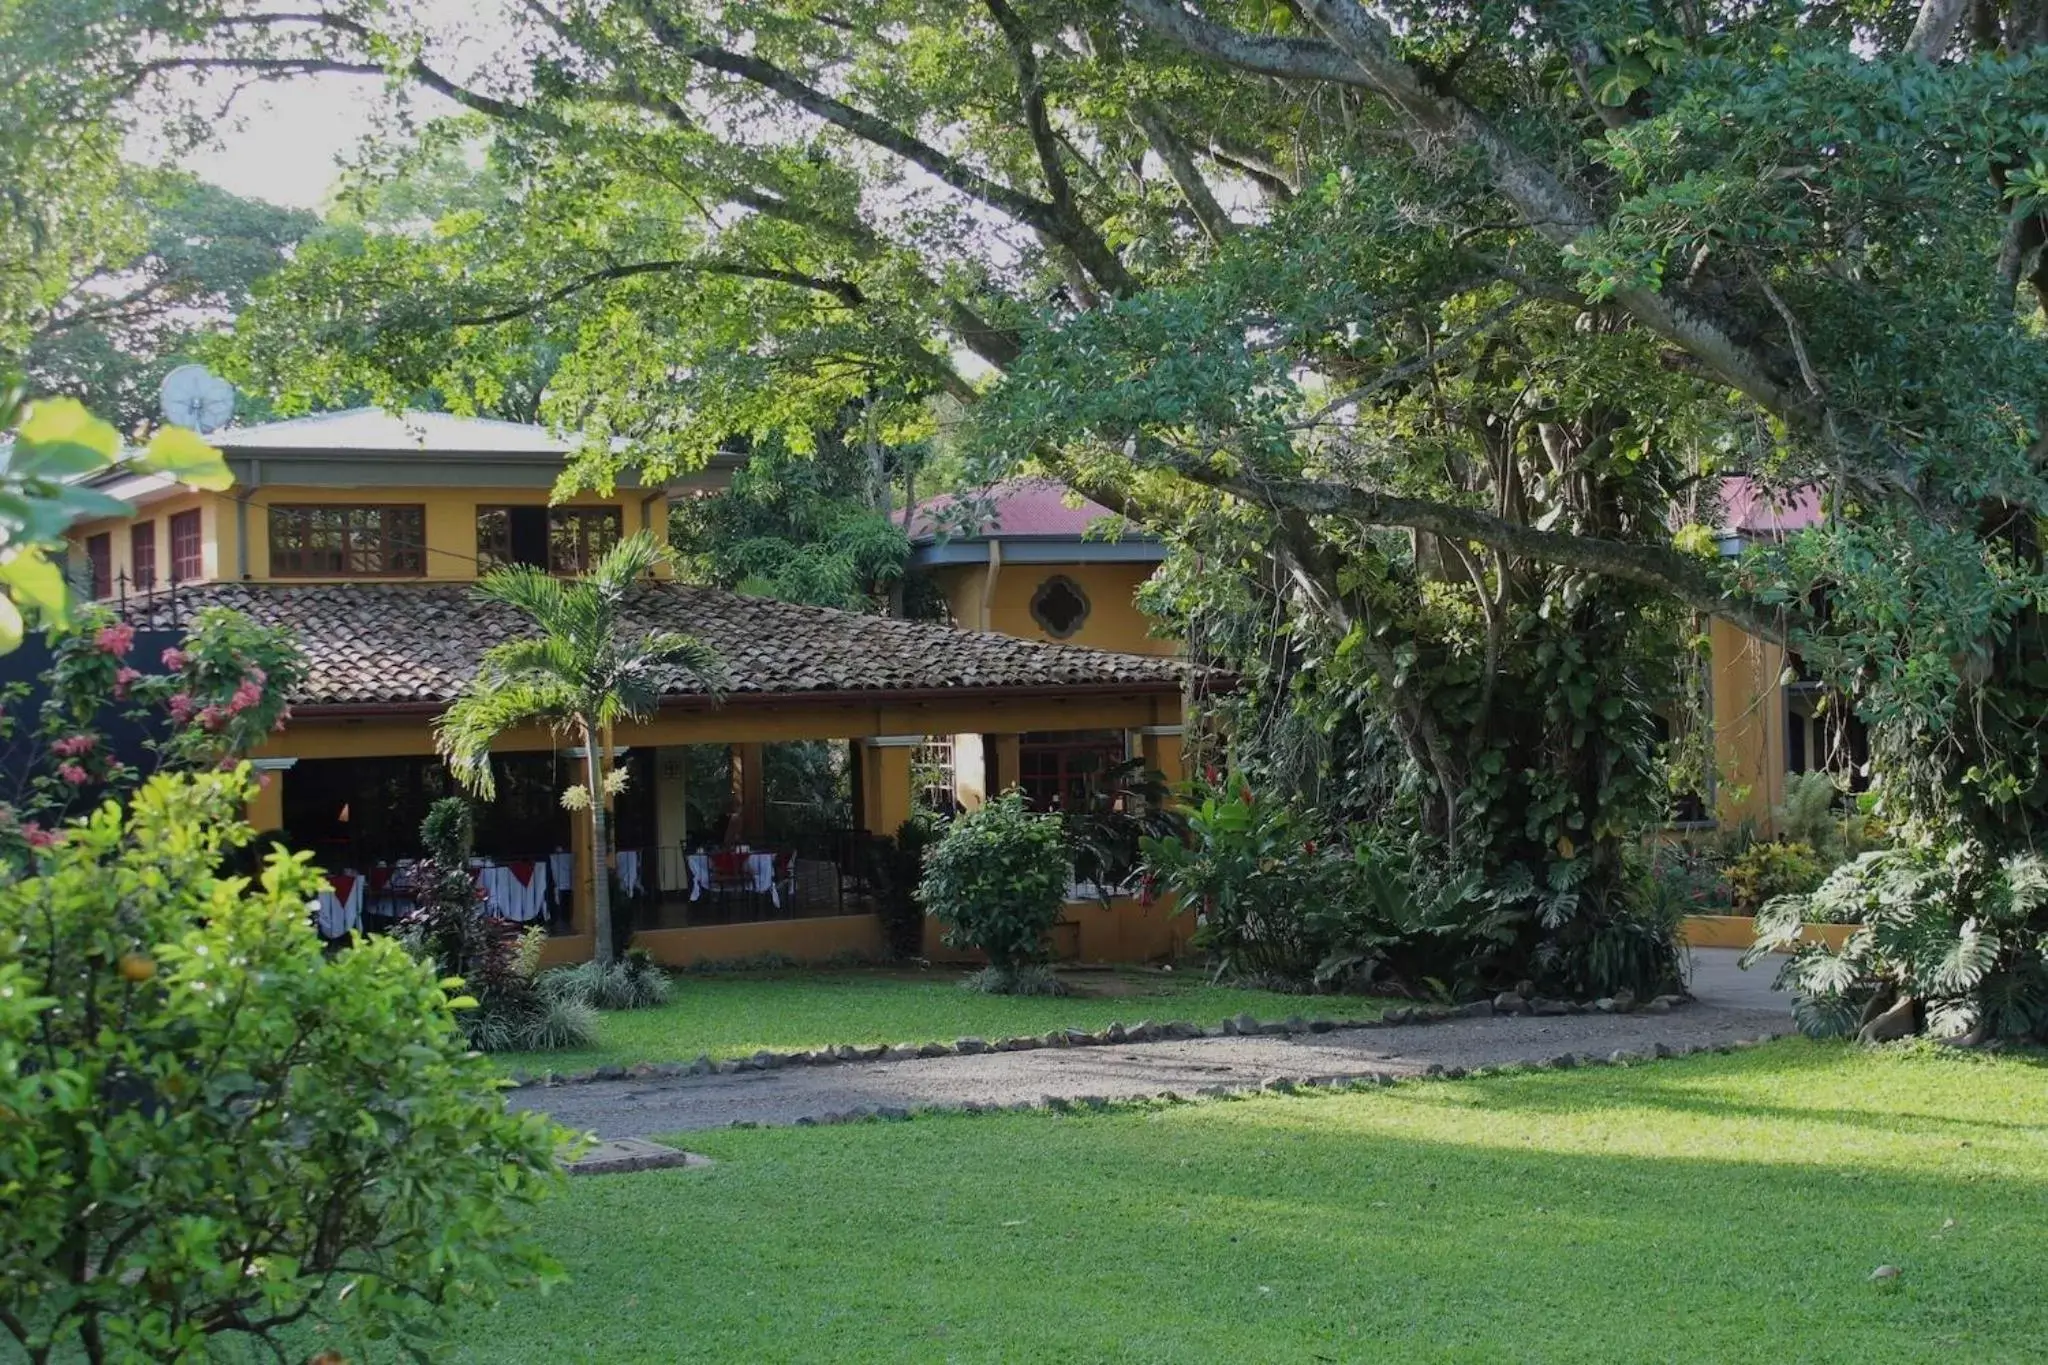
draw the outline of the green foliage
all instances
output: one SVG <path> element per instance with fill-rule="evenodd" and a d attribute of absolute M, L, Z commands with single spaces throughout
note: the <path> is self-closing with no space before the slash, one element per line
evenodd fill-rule
<path fill-rule="evenodd" d="M 0 369 L 0 432 L 12 436 L 0 453 L 0 589 L 0 654 L 18 648 L 29 621 L 57 629 L 70 623 L 73 590 L 61 570 L 64 533 L 77 522 L 93 518 L 131 515 L 129 506 L 77 481 L 83 476 L 105 470 L 124 454 L 117 431 L 72 399 L 29 400 L 26 385 Z M 221 491 L 232 481 L 218 452 L 184 429 L 166 428 L 158 432 L 143 451 L 129 455 L 136 470 L 166 472 L 191 487 Z"/>
<path fill-rule="evenodd" d="M 976 993 L 1025 997 L 1062 997 L 1071 993 L 1065 983 L 1050 966 L 1038 964 L 1009 967 L 990 966 L 971 973 L 960 982 L 962 988 Z"/>
<path fill-rule="evenodd" d="M 1838 1036 L 1864 1029 L 1866 1037 L 1879 1037 L 1871 1028 L 1880 1013 L 1897 1008 L 1906 1012 L 1907 1024 L 1892 1035 L 1924 1029 L 1938 1036 L 1977 1042 L 2003 1038 L 2048 1038 L 2048 862 L 2029 852 L 1997 856 L 1978 843 L 1927 840 L 1866 853 L 1834 871 L 1811 895 L 1789 895 L 1766 904 L 1757 916 L 1758 941 L 1744 961 L 1756 961 L 1775 949 L 1797 947 L 1778 979 L 1800 996 L 1795 1011 L 1802 1029 L 1817 1036 Z M 1800 924 L 1808 919 L 1859 924 L 1839 953 L 1800 939 Z"/>
<path fill-rule="evenodd" d="M 1771 841 L 1754 844 L 1726 867 L 1724 874 L 1732 905 L 1737 914 L 1754 914 L 1760 906 L 1779 896 L 1804 896 L 1817 888 L 1828 875 L 1828 866 L 1808 843 Z"/>
<path fill-rule="evenodd" d="M 799 456 L 777 437 L 757 445 L 725 490 L 677 505 L 670 515 L 669 536 L 696 576 L 715 584 L 785 600 L 869 612 L 902 579 L 910 548 L 906 530 L 873 502 L 874 490 L 867 455 L 838 430 L 820 435 L 812 453 Z"/>
<path fill-rule="evenodd" d="M 230 1337 L 270 1338 L 306 1318 L 426 1350 L 449 1310 L 555 1274 L 522 1225 L 524 1211 L 555 1184 L 554 1148 L 563 1135 L 539 1116 L 507 1114 L 434 972 L 388 940 L 327 956 L 304 909 L 322 883 L 303 856 L 274 855 L 256 883 L 216 875 L 221 858 L 254 837 L 238 812 L 253 790 L 246 767 L 229 774 L 151 778 L 125 809 L 111 801 L 37 851 L 30 875 L 0 883 L 0 1184 L 10 1192 L 0 1219 L 0 1321 L 27 1359 L 194 1360 Z"/>
<path fill-rule="evenodd" d="M 318 226 L 313 214 L 240 197 L 182 172 L 128 166 L 119 171 L 117 214 L 133 222 L 87 258 L 73 261 L 62 299 L 39 319 L 20 361 L 35 391 L 74 397 L 128 433 L 158 422 L 158 386 L 171 368 L 201 359 L 203 346 L 249 303 L 256 282 L 285 264 L 293 247 Z"/>
<path fill-rule="evenodd" d="M 946 836 L 947 822 L 939 813 L 918 808 L 899 827 L 893 838 L 875 838 L 862 842 L 861 851 L 867 877 L 875 890 L 885 952 L 896 960 L 920 958 L 924 952 L 925 905 L 921 902 L 920 883 L 924 876 L 928 853 Z"/>
<path fill-rule="evenodd" d="M 947 927 L 946 944 L 985 952 L 994 970 L 1010 975 L 1047 959 L 1049 934 L 1064 905 L 1069 878 L 1069 865 L 1058 815 L 1032 813 L 1014 789 L 953 821 L 937 844 L 926 853 L 918 898 Z"/>
<path fill-rule="evenodd" d="M 1133 893 L 1144 867 L 1146 839 L 1181 839 L 1187 825 L 1162 774 L 1147 767 L 1141 756 L 1085 773 L 1082 798 L 1060 813 L 1075 883 L 1088 885 L 1106 906 L 1116 895 Z"/>
<path fill-rule="evenodd" d="M 1597 919 L 1576 914 L 1579 889 L 1567 878 L 1540 887 L 1524 872 L 1490 889 L 1479 869 L 1438 863 L 1376 831 L 1347 843 L 1301 809 L 1259 794 L 1238 775 L 1219 786 L 1198 786 L 1187 808 L 1187 838 L 1145 840 L 1147 862 L 1161 888 L 1178 896 L 1180 910 L 1198 914 L 1196 941 L 1224 976 L 1276 987 L 1356 990 L 1379 986 L 1469 999 L 1529 977 L 1554 993 L 1583 998 L 1628 989 L 1650 994 L 1676 983 L 1681 973 L 1675 914 L 1635 906 Z"/>
<path fill-rule="evenodd" d="M 432 963 L 439 978 L 461 981 L 473 1005 L 457 1018 L 471 1045 L 481 1052 L 532 1051 L 589 1046 L 596 1033 L 592 1002 L 579 995 L 547 989 L 537 967 L 545 932 L 537 927 L 523 933 L 489 920 L 480 913 L 481 892 L 470 866 L 474 818 L 467 802 L 456 796 L 434 802 L 421 826 L 424 855 L 414 870 L 415 910 L 399 925 L 398 938 L 419 956 Z"/>
<path fill-rule="evenodd" d="M 552 1000 L 578 1003 L 600 1011 L 609 1011 L 657 1008 L 669 1002 L 673 981 L 645 949 L 633 948 L 616 961 L 605 963 L 594 961 L 544 972 L 535 983 L 542 995 Z"/>

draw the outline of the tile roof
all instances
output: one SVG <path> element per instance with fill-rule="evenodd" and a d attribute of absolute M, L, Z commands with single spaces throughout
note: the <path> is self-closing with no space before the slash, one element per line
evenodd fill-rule
<path fill-rule="evenodd" d="M 627 615 L 636 627 L 686 631 L 717 650 L 729 673 L 729 695 L 798 696 L 806 694 L 1105 688 L 1151 691 L 1178 690 L 1189 668 L 1175 659 L 1118 653 L 780 602 L 697 585 L 651 582 L 636 590 Z M 523 620 L 507 608 L 475 601 L 467 583 L 360 583 L 336 584 L 218 583 L 179 588 L 173 598 L 130 604 L 127 615 L 138 626 L 165 628 L 181 623 L 201 606 L 223 605 L 294 633 L 311 664 L 307 683 L 292 701 L 300 706 L 444 703 L 455 695 L 487 645 L 523 632 Z M 679 698 L 703 695 L 695 685 L 678 674 L 667 694 Z"/>
<path fill-rule="evenodd" d="M 1041 478 L 1016 478 L 1000 481 L 982 491 L 990 502 L 990 519 L 971 535 L 957 531 L 951 532 L 955 539 L 994 536 L 1081 538 L 1094 523 L 1117 516 L 1110 508 L 1089 499 L 1076 500 L 1071 490 L 1057 481 Z M 913 543 L 930 542 L 947 533 L 940 523 L 941 514 L 961 500 L 961 495 L 948 494 L 921 501 L 912 519 L 911 536 Z M 1142 531 L 1130 527 L 1126 537 L 1147 538 Z"/>

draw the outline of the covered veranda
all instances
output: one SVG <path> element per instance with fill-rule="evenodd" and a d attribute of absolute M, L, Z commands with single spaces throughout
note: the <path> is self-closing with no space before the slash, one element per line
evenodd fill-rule
<path fill-rule="evenodd" d="M 636 595 L 635 614 L 649 627 L 688 630 L 719 651 L 730 673 L 728 690 L 714 699 L 679 679 L 654 716 L 613 732 L 603 762 L 628 774 L 611 807 L 616 847 L 602 860 L 589 847 L 588 820 L 561 808 L 561 790 L 585 780 L 585 755 L 548 730 L 509 733 L 492 749 L 499 796 L 477 806 L 479 878 L 493 915 L 548 927 L 545 962 L 583 961 L 591 954 L 595 877 L 608 876 L 632 940 L 671 965 L 773 954 L 804 962 L 881 951 L 865 848 L 895 834 L 920 800 L 967 808 L 1012 785 L 1044 786 L 1046 757 L 1066 749 L 1119 749 L 1178 779 L 1184 665 L 1172 659 L 1126 655 L 794 605 L 675 583 L 650 583 Z M 288 726 L 257 754 L 266 783 L 250 815 L 257 828 L 314 851 L 372 928 L 407 909 L 401 864 L 418 853 L 418 822 L 429 803 L 454 789 L 434 750 L 432 725 L 488 643 L 522 628 L 453 585 L 241 585 L 211 588 L 214 599 L 298 635 L 311 669 Z M 1162 906 L 1076 897 L 1057 940 L 1064 954 L 1084 960 L 1131 961 L 1170 955 L 1189 931 Z"/>

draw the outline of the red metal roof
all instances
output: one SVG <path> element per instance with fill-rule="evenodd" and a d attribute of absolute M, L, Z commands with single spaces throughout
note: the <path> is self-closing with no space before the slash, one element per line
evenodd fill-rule
<path fill-rule="evenodd" d="M 1077 498 L 1065 485 L 1051 479 L 1022 477 L 1000 481 L 986 490 L 992 503 L 990 520 L 975 533 L 952 531 L 954 538 L 1005 536 L 1081 539 L 1092 524 L 1116 514 L 1098 502 Z M 922 501 L 914 513 L 911 530 L 912 543 L 931 542 L 941 536 L 940 514 L 960 501 L 959 495 L 948 494 Z"/>
<path fill-rule="evenodd" d="M 1748 477 L 1729 477 L 1722 482 L 1722 533 L 1752 536 L 1775 536 L 1817 525 L 1821 518 L 1821 497 L 1819 489 L 1811 486 L 1788 490 L 1766 488 Z"/>

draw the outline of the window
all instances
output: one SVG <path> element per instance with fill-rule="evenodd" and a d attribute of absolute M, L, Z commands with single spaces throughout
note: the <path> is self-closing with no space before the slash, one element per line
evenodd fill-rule
<path fill-rule="evenodd" d="M 618 507 L 593 508 L 525 506 L 479 506 L 477 513 L 477 557 L 479 574 L 512 565 L 529 565 L 560 574 L 582 573 L 623 537 L 623 515 Z"/>
<path fill-rule="evenodd" d="M 340 577 L 413 577 L 424 573 L 424 509 L 418 505 L 297 505 L 272 507 L 270 514 L 271 573 L 275 576 Z"/>
<path fill-rule="evenodd" d="M 86 541 L 86 554 L 89 572 L 89 592 L 93 598 L 106 598 L 112 594 L 111 544 L 111 533 L 100 533 L 88 537 Z"/>
<path fill-rule="evenodd" d="M 139 521 L 131 527 L 131 558 L 133 587 L 139 592 L 153 591 L 157 577 L 155 521 Z"/>
<path fill-rule="evenodd" d="M 1126 758 L 1126 740 L 1121 731 L 1027 733 L 1019 739 L 1019 784 L 1034 810 L 1065 810 L 1086 808 L 1090 780 Z"/>
<path fill-rule="evenodd" d="M 200 510 L 194 509 L 174 514 L 169 520 L 169 533 L 171 556 L 171 581 L 173 585 L 203 577 L 203 547 Z"/>
<path fill-rule="evenodd" d="M 1030 608 L 1032 616 L 1045 631 L 1056 638 L 1067 638 L 1078 632 L 1091 610 L 1088 598 L 1079 585 L 1063 575 L 1054 575 L 1043 582 L 1033 596 Z"/>
<path fill-rule="evenodd" d="M 549 566 L 552 573 L 575 574 L 585 572 L 623 537 L 623 515 L 618 507 L 584 508 L 571 507 L 549 509 Z"/>
<path fill-rule="evenodd" d="M 956 768 L 953 739 L 949 736 L 926 736 L 925 741 L 912 752 L 912 790 L 925 808 L 950 815 L 958 809 Z"/>

